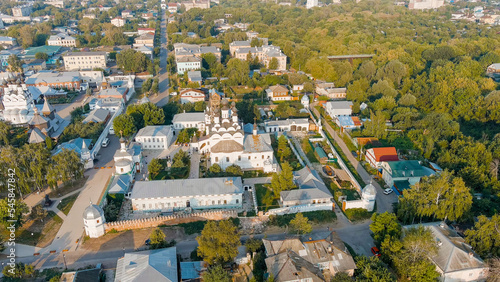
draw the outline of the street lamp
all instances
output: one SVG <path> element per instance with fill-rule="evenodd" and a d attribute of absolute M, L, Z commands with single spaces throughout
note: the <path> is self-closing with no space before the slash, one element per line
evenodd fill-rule
<path fill-rule="evenodd" d="M 65 258 L 65 254 L 63 254 L 63 258 L 65 267 L 66 270 L 67 268 L 67 266 Z"/>

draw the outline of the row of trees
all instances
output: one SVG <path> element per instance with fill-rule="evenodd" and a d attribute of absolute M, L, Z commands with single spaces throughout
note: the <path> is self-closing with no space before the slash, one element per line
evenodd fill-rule
<path fill-rule="evenodd" d="M 122 132 L 124 136 L 130 136 L 138 130 L 146 126 L 153 125 L 160 125 L 165 123 L 165 116 L 164 112 L 162 108 L 158 108 L 155 104 L 151 103 L 145 103 L 138 105 L 129 105 L 127 108 L 126 113 L 118 116 L 114 119 L 113 124 L 113 129 L 117 132 Z"/>
<path fill-rule="evenodd" d="M 15 148 L 11 146 L 4 146 L 0 152 L 0 166 L 4 168 L 9 168 L 15 170 L 15 175 L 17 180 L 16 187 L 18 194 L 26 194 L 36 190 L 40 190 L 47 186 L 57 190 L 58 184 L 70 182 L 83 178 L 84 167 L 79 156 L 76 152 L 64 149 L 58 154 L 54 155 L 42 144 L 26 144 L 19 148 Z M 0 177 L 0 182 L 7 183 L 8 175 L 3 173 Z M 3 191 L 7 189 L 7 185 L 3 185 Z"/>

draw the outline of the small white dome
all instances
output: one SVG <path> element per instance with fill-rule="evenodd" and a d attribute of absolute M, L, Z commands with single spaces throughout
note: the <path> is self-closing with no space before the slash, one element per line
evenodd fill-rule
<path fill-rule="evenodd" d="M 104 216 L 104 212 L 100 206 L 91 204 L 91 205 L 86 208 L 84 212 L 83 217 L 86 220 L 92 220 L 96 219 L 100 217 L 103 218 Z"/>
<path fill-rule="evenodd" d="M 365 186 L 366 187 L 362 190 L 362 194 L 365 196 L 376 196 L 376 189 L 374 185 L 370 183 L 369 184 Z"/>
<path fill-rule="evenodd" d="M 303 95 L 302 99 L 300 100 L 303 102 L 309 102 L 309 97 L 307 95 Z"/>

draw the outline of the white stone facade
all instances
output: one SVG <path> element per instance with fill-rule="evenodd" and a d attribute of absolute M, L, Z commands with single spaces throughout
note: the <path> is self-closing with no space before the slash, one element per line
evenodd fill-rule
<path fill-rule="evenodd" d="M 91 70 L 96 68 L 100 68 L 105 69 L 107 62 L 107 57 L 106 52 L 74 52 L 63 56 L 64 64 L 66 70 Z"/>
<path fill-rule="evenodd" d="M 135 141 L 140 144 L 141 144 L 143 149 L 168 149 L 174 140 L 174 132 L 171 126 L 164 125 L 162 126 L 148 126 L 140 130 L 135 137 Z"/>
<path fill-rule="evenodd" d="M 34 114 L 34 108 L 35 106 L 33 96 L 25 84 L 18 85 L 16 84 L 8 84 L 7 87 L 3 88 L 2 102 L 4 107 L 3 114 L 3 119 L 12 123 L 13 124 L 25 124 L 33 118 Z"/>

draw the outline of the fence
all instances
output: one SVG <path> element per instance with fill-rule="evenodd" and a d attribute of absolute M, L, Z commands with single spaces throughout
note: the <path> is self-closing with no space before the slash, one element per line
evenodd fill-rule
<path fill-rule="evenodd" d="M 105 223 L 105 232 L 108 232 L 113 229 L 117 231 L 122 231 L 132 229 L 138 229 L 152 227 L 156 227 L 160 225 L 174 225 L 182 223 L 186 223 L 190 222 L 208 220 L 220 220 L 237 217 L 238 215 L 237 210 L 215 210 L 213 211 L 194 212 L 190 214 L 177 214 L 166 216 L 161 216 L 152 218 L 131 220 L 113 222 Z"/>
<path fill-rule="evenodd" d="M 334 204 L 332 203 L 324 203 L 320 204 L 310 204 L 287 207 L 272 209 L 268 210 L 265 214 L 266 216 L 273 215 L 294 214 L 292 213 L 306 212 L 324 210 L 333 210 L 334 208 Z"/>

